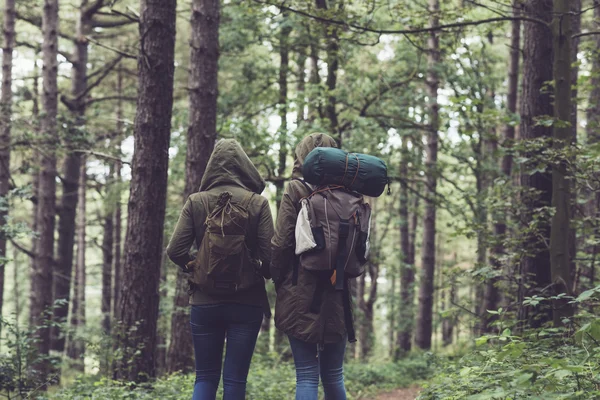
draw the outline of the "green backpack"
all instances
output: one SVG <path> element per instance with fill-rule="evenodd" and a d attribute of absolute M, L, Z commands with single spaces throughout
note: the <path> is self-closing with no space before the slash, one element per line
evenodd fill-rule
<path fill-rule="evenodd" d="M 248 206 L 255 193 L 248 192 L 241 203 L 232 202 L 232 193 L 224 192 L 219 195 L 217 204 L 205 221 L 205 232 L 196 258 L 186 266 L 191 271 L 189 279 L 192 287 L 206 293 L 219 295 L 235 293 L 249 288 L 262 281 L 259 271 L 260 263 L 253 259 L 251 252 L 247 245 L 247 233 L 249 222 Z"/>

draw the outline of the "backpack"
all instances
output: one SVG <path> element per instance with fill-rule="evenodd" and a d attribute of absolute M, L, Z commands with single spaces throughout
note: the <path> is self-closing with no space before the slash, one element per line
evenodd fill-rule
<path fill-rule="evenodd" d="M 310 308 L 311 313 L 320 313 L 324 290 L 343 291 L 345 318 L 349 341 L 355 341 L 351 310 L 349 288 L 349 279 L 360 277 L 365 271 L 364 266 L 368 259 L 371 210 L 361 194 L 349 190 L 341 186 L 324 186 L 314 189 L 303 182 L 311 194 L 301 200 L 295 233 L 296 241 L 295 253 L 299 257 L 297 266 L 317 276 L 317 283 Z"/>
<path fill-rule="evenodd" d="M 255 193 L 248 192 L 241 203 L 233 203 L 231 192 L 224 192 L 219 195 L 216 206 L 208 216 L 205 222 L 205 232 L 195 259 L 187 265 L 191 272 L 189 279 L 191 287 L 206 293 L 219 295 L 226 294 L 232 294 L 249 288 L 260 282 L 262 278 L 259 273 L 259 263 L 252 258 L 251 252 L 247 245 L 247 233 L 249 222 L 248 206 Z"/>

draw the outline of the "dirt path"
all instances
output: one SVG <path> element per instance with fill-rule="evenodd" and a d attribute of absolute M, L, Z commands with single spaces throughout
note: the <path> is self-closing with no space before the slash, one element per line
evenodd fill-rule
<path fill-rule="evenodd" d="M 417 396 L 420 390 L 419 386 L 406 388 L 398 389 L 392 392 L 383 393 L 372 399 L 373 400 L 414 400 Z"/>

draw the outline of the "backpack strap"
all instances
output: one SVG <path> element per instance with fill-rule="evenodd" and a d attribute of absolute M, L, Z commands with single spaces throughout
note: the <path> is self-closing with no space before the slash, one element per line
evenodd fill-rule
<path fill-rule="evenodd" d="M 346 219 L 340 219 L 338 237 L 338 250 L 335 263 L 335 270 L 336 276 L 335 289 L 338 291 L 344 290 L 345 274 L 345 267 L 346 261 L 348 257 L 347 246 L 347 241 L 350 231 L 350 221 Z"/>
<path fill-rule="evenodd" d="M 255 194 L 254 192 L 248 191 L 245 195 L 241 202 L 240 201 L 240 206 L 246 210 L 247 210 L 252 199 Z"/>
<path fill-rule="evenodd" d="M 306 181 L 302 179 L 298 178 L 293 178 L 292 180 L 298 181 L 298 182 L 302 183 L 302 184 L 306 189 L 308 193 L 308 195 L 312 194 L 314 191 L 314 189 L 310 187 Z"/>
<path fill-rule="evenodd" d="M 348 279 L 344 279 L 344 283 L 343 284 L 344 288 L 343 293 L 343 299 L 344 319 L 348 336 L 348 340 L 350 343 L 354 343 L 357 341 L 356 336 L 353 320 L 351 300 L 350 294 L 349 281 Z"/>

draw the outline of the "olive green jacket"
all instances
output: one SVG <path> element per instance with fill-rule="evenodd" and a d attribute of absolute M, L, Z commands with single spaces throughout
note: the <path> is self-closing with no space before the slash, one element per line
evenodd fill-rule
<path fill-rule="evenodd" d="M 206 168 L 199 192 L 193 194 L 187 199 L 167 248 L 167 254 L 173 262 L 183 268 L 193 259 L 189 249 L 195 243 L 198 249 L 204 236 L 206 218 L 216 205 L 219 194 L 225 191 L 231 192 L 233 202 L 241 202 L 249 191 L 255 193 L 248 206 L 250 218 L 247 235 L 248 245 L 254 257 L 262 262 L 263 269 L 268 271 L 271 255 L 270 242 L 273 235 L 273 222 L 268 200 L 259 194 L 265 189 L 265 183 L 258 171 L 236 140 L 226 139 L 217 143 Z M 196 290 L 190 296 L 190 304 L 195 305 L 229 302 L 262 306 L 268 311 L 268 303 L 264 283 L 230 296 L 213 296 Z"/>
<path fill-rule="evenodd" d="M 297 277 L 294 268 L 298 261 L 295 255 L 295 229 L 297 217 L 300 210 L 300 199 L 310 194 L 308 190 L 303 183 L 297 180 L 293 180 L 286 185 L 277 217 L 275 234 L 272 240 L 272 252 L 271 273 L 276 284 L 277 294 L 275 312 L 275 323 L 277 328 L 289 335 L 306 342 L 315 343 L 321 342 L 330 343 L 338 342 L 345 339 L 347 334 L 344 318 L 343 297 L 341 292 L 327 291 L 323 294 L 322 304 L 320 313 L 311 313 L 309 309 L 317 285 L 317 281 L 314 275 L 302 269 L 296 269 Z M 302 178 L 302 164 L 306 156 L 316 147 L 337 147 L 335 141 L 328 135 L 315 133 L 304 138 L 296 148 L 295 153 L 296 157 L 292 177 L 298 179 Z"/>

